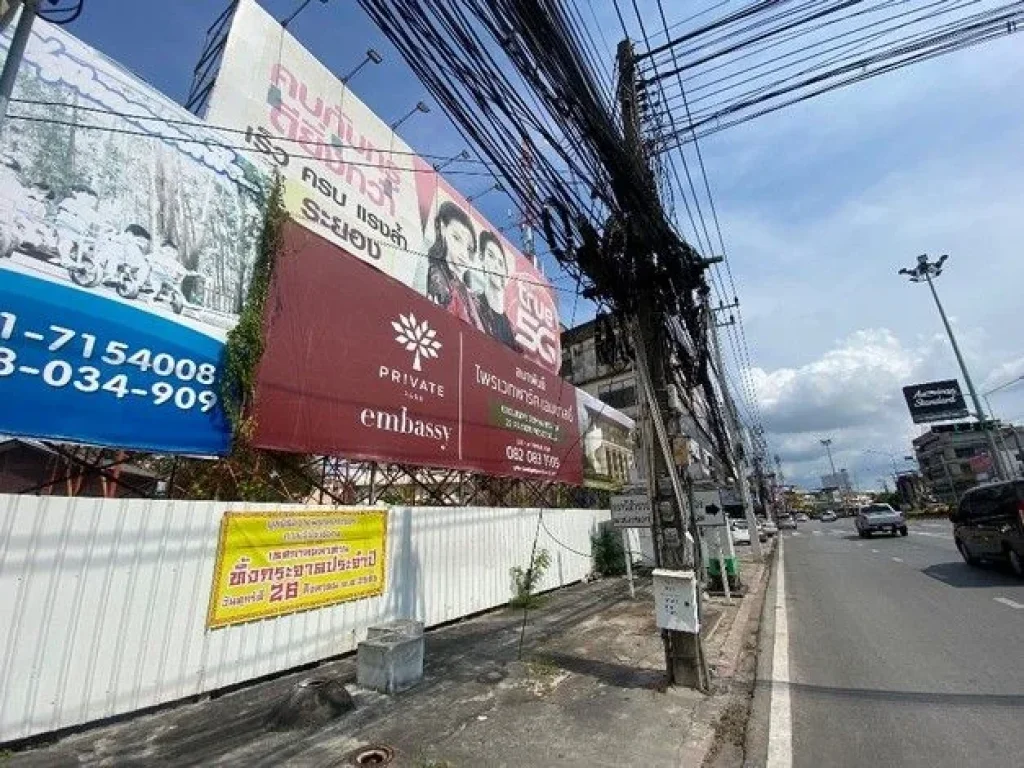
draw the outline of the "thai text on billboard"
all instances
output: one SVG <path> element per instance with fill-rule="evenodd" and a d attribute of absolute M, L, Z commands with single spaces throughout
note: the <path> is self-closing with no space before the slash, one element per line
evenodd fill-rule
<path fill-rule="evenodd" d="M 297 221 L 411 288 L 549 372 L 557 373 L 561 363 L 559 317 L 550 284 L 532 262 L 520 253 L 424 160 L 254 1 L 244 0 L 238 4 L 207 115 L 211 123 L 240 129 L 255 158 L 280 171 L 284 180 L 286 208 Z"/>
<path fill-rule="evenodd" d="M 31 33 L 0 142 L 0 400 L 0 433 L 137 449 L 205 455 L 224 453 L 229 445 L 229 428 L 218 401 L 218 367 L 226 333 L 235 323 L 247 289 L 262 219 L 261 176 L 256 167 L 183 109 L 110 60 L 57 27 L 37 19 Z M 10 46 L 11 23 L 0 40 L 2 49 Z"/>
<path fill-rule="evenodd" d="M 255 444 L 270 449 L 470 470 L 487 474 L 583 483 L 583 462 L 576 388 L 473 328 L 424 297 L 291 220 L 285 226 L 268 304 L 264 352 L 258 373 L 254 406 Z"/>

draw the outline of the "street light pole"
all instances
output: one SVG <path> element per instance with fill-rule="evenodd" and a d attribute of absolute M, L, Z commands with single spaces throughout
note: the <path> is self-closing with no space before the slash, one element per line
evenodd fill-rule
<path fill-rule="evenodd" d="M 935 263 L 930 263 L 926 254 L 921 254 L 918 258 L 917 266 L 912 269 L 900 269 L 899 274 L 908 275 L 911 282 L 927 282 L 946 331 L 973 403 L 976 416 L 988 441 L 992 457 L 992 468 L 996 479 L 1006 479 L 1007 475 L 1003 469 L 1001 456 L 992 434 L 991 423 L 986 424 L 986 414 L 969 373 L 953 331 L 935 288 L 933 278 L 942 274 L 942 265 L 949 256 L 944 254 Z"/>
<path fill-rule="evenodd" d="M 832 474 L 833 481 L 837 479 L 837 475 L 831 451 L 831 446 L 833 441 L 830 437 L 819 441 L 826 449 Z M 843 509 L 846 507 L 847 498 L 845 485 L 842 478 L 839 479 L 840 503 Z"/>
<path fill-rule="evenodd" d="M 833 478 L 835 478 L 836 472 L 830 447 L 833 442 L 831 438 L 826 439 L 821 439 L 820 442 L 826 449 Z"/>

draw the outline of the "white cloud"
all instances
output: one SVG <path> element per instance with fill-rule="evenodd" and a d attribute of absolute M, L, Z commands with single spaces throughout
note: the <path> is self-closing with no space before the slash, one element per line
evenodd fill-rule
<path fill-rule="evenodd" d="M 889 411 L 898 400 L 901 386 L 908 383 L 918 362 L 913 352 L 905 349 L 890 329 L 859 330 L 816 360 L 795 368 L 780 368 L 770 372 L 755 367 L 751 374 L 768 430 L 779 435 L 838 429 L 870 423 Z"/>

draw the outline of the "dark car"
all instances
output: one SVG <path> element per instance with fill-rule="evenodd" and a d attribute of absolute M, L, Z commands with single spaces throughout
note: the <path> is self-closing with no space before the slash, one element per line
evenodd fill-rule
<path fill-rule="evenodd" d="M 970 565 L 977 565 L 981 560 L 1007 562 L 1018 576 L 1024 577 L 1024 481 L 1020 480 L 983 485 L 972 489 L 965 494 L 955 512 L 950 516 L 956 545 L 963 559 Z"/>
<path fill-rule="evenodd" d="M 906 521 L 902 513 L 887 504 L 870 504 L 860 509 L 857 516 L 855 525 L 858 533 L 862 538 L 866 538 L 877 532 L 889 532 L 894 536 L 898 534 L 902 536 L 908 536 L 908 530 Z"/>

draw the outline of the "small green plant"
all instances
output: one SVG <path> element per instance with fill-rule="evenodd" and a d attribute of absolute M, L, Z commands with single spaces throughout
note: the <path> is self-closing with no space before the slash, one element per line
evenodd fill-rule
<path fill-rule="evenodd" d="M 625 553 L 621 536 L 618 532 L 607 527 L 603 527 L 591 537 L 592 551 L 595 571 L 602 576 L 615 576 L 625 574 Z"/>
<path fill-rule="evenodd" d="M 513 607 L 528 607 L 536 604 L 537 599 L 533 592 L 536 586 L 541 580 L 550 564 L 550 555 L 546 549 L 538 549 L 534 553 L 529 567 L 525 570 L 518 566 L 514 566 L 510 570 L 513 592 L 513 597 L 510 603 Z"/>

